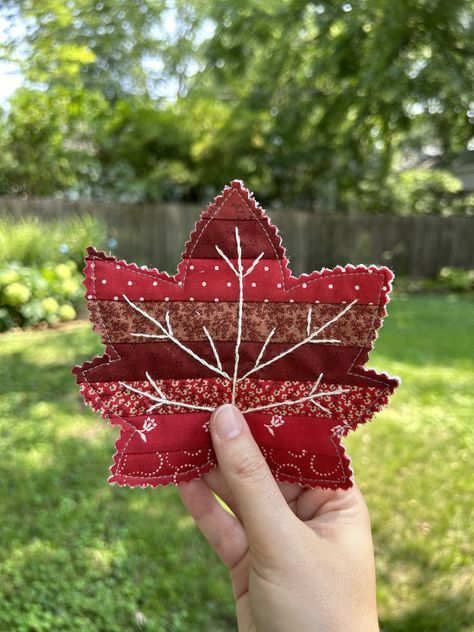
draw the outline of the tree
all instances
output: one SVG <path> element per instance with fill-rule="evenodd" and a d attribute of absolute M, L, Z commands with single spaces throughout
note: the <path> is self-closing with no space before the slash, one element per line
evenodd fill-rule
<path fill-rule="evenodd" d="M 58 191 L 74 190 L 86 194 L 97 180 L 100 169 L 96 156 L 94 141 L 94 121 L 105 111 L 105 104 L 100 94 L 84 91 L 73 92 L 60 85 L 49 91 L 25 88 L 17 90 L 10 102 L 10 107 L 6 119 L 6 129 L 3 141 L 8 149 L 9 159 L 3 170 L 3 179 L 6 190 L 10 195 L 51 195 Z"/>
<path fill-rule="evenodd" d="M 190 95 L 208 90 L 232 104 L 235 117 L 252 112 L 254 121 L 265 119 L 261 140 L 269 179 L 273 185 L 270 197 L 303 202 L 323 197 L 331 207 L 345 208 L 362 205 L 376 208 L 377 192 L 402 153 L 412 148 L 411 137 L 422 124 L 426 130 L 426 143 L 437 144 L 442 152 L 449 154 L 465 147 L 472 135 L 473 41 L 472 1 L 422 0 L 416 2 L 377 0 L 341 5 L 330 2 L 313 3 L 296 0 L 263 3 L 258 0 L 243 0 L 238 3 L 208 2 L 202 10 L 205 17 L 211 16 L 216 26 L 213 37 L 203 44 L 206 66 L 190 84 Z M 250 171 L 247 175 L 253 187 L 259 182 Z"/>
<path fill-rule="evenodd" d="M 40 195 L 56 188 L 81 194 L 123 196 L 133 199 L 202 199 L 220 189 L 223 181 L 241 176 L 265 201 L 330 210 L 393 210 L 397 201 L 386 194 L 387 181 L 410 159 L 411 164 L 430 151 L 449 156 L 466 147 L 472 137 L 474 56 L 473 51 L 473 0 L 418 0 L 412 1 L 364 0 L 356 4 L 301 0 L 177 1 L 166 4 L 161 0 L 24 0 L 7 0 L 10 21 L 19 16 L 26 29 L 23 38 L 7 37 L 2 53 L 20 61 L 29 89 L 49 93 L 50 104 L 40 109 L 47 154 L 70 164 L 70 176 L 65 172 L 45 185 L 40 174 L 27 192 Z M 24 94 L 12 100 L 6 131 L 22 140 L 21 160 L 37 155 L 35 135 L 25 128 L 31 110 L 46 97 Z M 57 96 L 70 102 L 74 117 L 52 113 Z M 25 175 L 15 167 L 13 181 L 21 181 Z M 76 148 L 87 145 L 91 149 L 80 157 Z M 20 165 L 17 142 L 12 163 Z M 65 138 L 58 143 L 58 126 Z"/>
<path fill-rule="evenodd" d="M 67 2 L 60 0 L 6 0 L 5 17 L 15 23 L 21 22 L 24 32 L 23 37 L 18 41 L 18 29 L 11 34 L 8 46 L 20 64 L 27 81 L 50 88 L 56 85 L 69 86 L 79 81 L 85 90 L 100 90 L 108 100 L 114 100 L 124 94 L 145 94 L 157 75 L 149 70 L 146 72 L 142 62 L 147 55 L 154 54 L 159 50 L 160 34 L 157 30 L 165 7 L 164 0 L 71 0 Z"/>

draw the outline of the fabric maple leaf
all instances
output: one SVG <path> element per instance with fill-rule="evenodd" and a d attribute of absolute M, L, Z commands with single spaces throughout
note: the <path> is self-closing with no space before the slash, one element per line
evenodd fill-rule
<path fill-rule="evenodd" d="M 400 380 L 364 367 L 385 313 L 393 275 L 387 267 L 348 266 L 292 277 L 277 229 L 241 182 L 233 181 L 201 215 L 187 243 L 176 276 L 117 260 L 113 257 L 89 247 L 85 270 L 86 296 L 94 330 L 99 333 L 106 348 L 105 354 L 73 369 L 86 403 L 120 429 L 109 482 L 132 486 L 177 484 L 197 478 L 217 465 L 207 424 L 212 410 L 226 402 L 234 402 L 242 411 L 276 479 L 309 487 L 349 488 L 352 484 L 352 471 L 340 439 L 383 407 Z"/>

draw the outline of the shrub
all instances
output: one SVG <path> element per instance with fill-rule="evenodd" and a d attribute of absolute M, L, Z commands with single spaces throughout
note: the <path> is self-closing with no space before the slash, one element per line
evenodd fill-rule
<path fill-rule="evenodd" d="M 102 246 L 106 243 L 106 228 L 104 223 L 90 215 L 43 222 L 38 217 L 24 217 L 19 220 L 12 217 L 0 218 L 0 332 L 15 326 L 22 327 L 44 324 L 48 325 L 73 320 L 82 301 L 83 291 L 81 270 L 86 246 L 92 243 Z"/>
<path fill-rule="evenodd" d="M 92 243 L 99 246 L 105 245 L 106 237 L 106 228 L 105 223 L 90 215 L 86 215 L 51 221 L 43 221 L 36 217 L 25 217 L 18 219 L 8 216 L 0 220 L 0 265 L 15 262 L 25 265 L 43 265 L 49 263 L 64 263 L 69 259 L 80 265 L 84 255 L 85 248 Z"/>
<path fill-rule="evenodd" d="M 474 270 L 468 270 L 452 267 L 445 267 L 440 270 L 437 281 L 443 286 L 454 291 L 465 291 L 474 290 Z"/>
<path fill-rule="evenodd" d="M 37 325 L 43 323 L 50 325 L 60 322 L 73 320 L 76 316 L 76 311 L 81 302 L 83 293 L 82 276 L 76 263 L 69 259 L 67 262 L 58 264 L 50 263 L 40 266 L 23 266 L 15 262 L 0 266 L 0 331 L 4 331 L 14 326 L 24 327 Z"/>
<path fill-rule="evenodd" d="M 394 291 L 396 295 L 419 294 L 428 292 L 432 293 L 445 294 L 452 292 L 459 292 L 468 293 L 474 291 L 474 270 L 468 270 L 452 267 L 443 267 L 437 275 L 431 278 L 417 278 L 397 276 Z"/>

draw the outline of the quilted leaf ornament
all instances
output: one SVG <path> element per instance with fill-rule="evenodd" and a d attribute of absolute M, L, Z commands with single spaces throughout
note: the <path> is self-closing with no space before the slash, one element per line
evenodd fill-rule
<path fill-rule="evenodd" d="M 208 425 L 211 412 L 222 403 L 233 402 L 241 409 L 276 479 L 309 487 L 349 488 L 352 484 L 350 463 L 340 439 L 383 407 L 400 380 L 364 367 L 384 316 L 393 274 L 387 267 L 348 266 L 292 277 L 276 227 L 241 182 L 233 181 L 201 215 L 186 246 L 176 276 L 119 260 L 89 247 L 85 270 L 86 296 L 94 329 L 100 334 L 107 351 L 104 355 L 73 369 L 86 403 L 121 428 L 109 481 L 131 486 L 178 484 L 196 478 L 216 466 Z"/>

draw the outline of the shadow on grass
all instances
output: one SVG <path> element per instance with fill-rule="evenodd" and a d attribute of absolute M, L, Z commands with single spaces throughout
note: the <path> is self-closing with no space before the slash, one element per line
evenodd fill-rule
<path fill-rule="evenodd" d="M 411 592 L 415 589 L 419 596 L 417 604 L 411 608 L 407 607 L 399 616 L 381 618 L 380 622 L 383 632 L 456 632 L 467 631 L 474 620 L 474 605 L 471 596 L 463 586 L 451 585 L 443 591 L 435 585 L 438 578 L 446 574 L 445 564 L 434 560 L 432 552 L 421 549 L 415 545 L 393 546 L 388 541 L 384 544 L 379 542 L 379 549 L 384 550 L 386 571 L 378 571 L 378 583 L 388 591 L 395 585 L 398 577 L 405 577 L 404 583 L 409 583 Z"/>
<path fill-rule="evenodd" d="M 472 596 L 466 592 L 458 594 L 454 597 L 428 599 L 422 604 L 418 605 L 411 610 L 403 613 L 400 617 L 380 620 L 381 632 L 467 632 L 472 630 L 472 623 L 474 619 L 474 610 L 472 606 Z"/>

